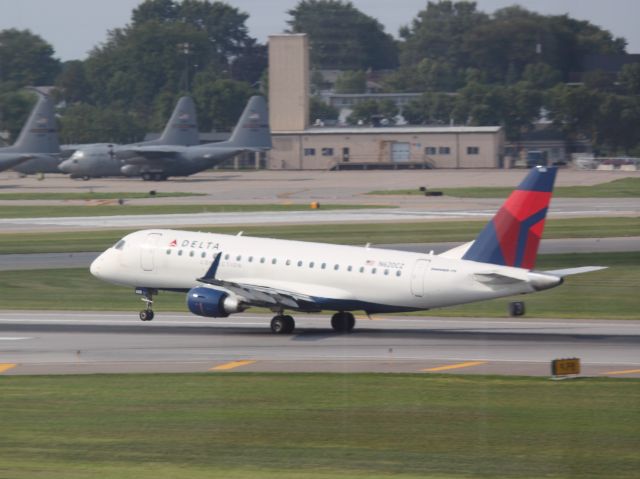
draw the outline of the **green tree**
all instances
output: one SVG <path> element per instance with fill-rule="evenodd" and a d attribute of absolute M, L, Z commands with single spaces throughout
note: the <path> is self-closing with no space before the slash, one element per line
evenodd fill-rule
<path fill-rule="evenodd" d="M 597 133 L 595 129 L 599 106 L 602 99 L 600 94 L 584 86 L 569 86 L 565 84 L 558 84 L 546 93 L 545 106 L 548 112 L 548 116 L 554 124 L 573 137 L 582 135 L 598 143 Z"/>
<path fill-rule="evenodd" d="M 398 64 L 396 43 L 392 36 L 384 32 L 384 28 L 378 21 L 355 8 L 351 2 L 339 0 L 301 0 L 295 7 L 287 12 L 292 18 L 287 21 L 292 33 L 308 33 L 311 46 L 311 63 L 314 68 L 349 70 L 386 69 L 393 68 Z"/>
<path fill-rule="evenodd" d="M 66 109 L 60 120 L 60 133 L 61 143 L 88 143 L 99 142 L 130 143 L 143 139 L 146 128 L 144 122 L 129 112 L 119 107 L 98 107 L 83 103 L 76 103 Z"/>
<path fill-rule="evenodd" d="M 618 81 L 623 89 L 624 92 L 630 95 L 640 95 L 640 63 L 633 63 L 631 64 L 624 65 L 618 76 Z"/>
<path fill-rule="evenodd" d="M 395 122 L 395 116 L 399 113 L 395 103 L 390 100 L 377 100 L 369 99 L 358 103 L 354 107 L 352 112 L 347 119 L 348 124 L 371 124 L 375 125 L 387 122 L 391 124 Z"/>
<path fill-rule="evenodd" d="M 334 89 L 336 93 L 343 93 L 347 94 L 362 93 L 366 92 L 366 75 L 364 71 L 345 71 L 337 78 Z"/>
<path fill-rule="evenodd" d="M 29 115 L 32 108 L 35 104 L 37 99 L 35 94 L 27 90 L 13 90 L 8 89 L 4 90 L 0 90 L 0 131 L 9 131 L 8 143 L 11 144 L 16 140 L 21 130 Z"/>
<path fill-rule="evenodd" d="M 218 130 L 227 130 L 233 128 L 237 122 L 250 96 L 256 93 L 248 83 L 218 77 L 213 73 L 209 71 L 197 74 L 194 81 L 193 96 L 198 109 L 198 119 L 201 131 L 208 131 L 214 128 Z"/>
<path fill-rule="evenodd" d="M 53 56 L 54 52 L 53 47 L 39 36 L 27 30 L 8 29 L 0 31 L 0 83 L 10 83 L 15 90 L 25 86 L 39 86 L 52 85 L 60 69 L 60 62 Z"/>
<path fill-rule="evenodd" d="M 413 100 L 407 104 L 402 113 L 404 118 L 411 124 L 438 125 L 448 125 L 453 117 L 453 112 L 455 105 L 455 96 L 451 94 L 428 92 L 423 94 L 420 98 Z"/>
<path fill-rule="evenodd" d="M 74 60 L 63 63 L 62 71 L 58 76 L 55 83 L 56 89 L 59 97 L 71 103 L 78 102 L 84 102 L 89 100 L 91 93 L 91 87 L 86 76 L 84 66 L 84 62 L 78 60 Z"/>
<path fill-rule="evenodd" d="M 469 59 L 464 40 L 468 32 L 489 21 L 489 16 L 478 11 L 475 2 L 459 1 L 429 1 L 425 9 L 420 11 L 410 26 L 403 27 L 399 33 L 404 42 L 400 46 L 400 63 L 404 66 L 416 64 L 425 58 L 435 60 L 449 62 L 456 66 L 469 65 Z"/>
<path fill-rule="evenodd" d="M 329 120 L 336 121 L 339 117 L 339 111 L 334 107 L 326 103 L 320 99 L 314 96 L 310 97 L 310 117 L 309 119 L 311 124 L 315 123 L 317 119 L 323 121 Z"/>

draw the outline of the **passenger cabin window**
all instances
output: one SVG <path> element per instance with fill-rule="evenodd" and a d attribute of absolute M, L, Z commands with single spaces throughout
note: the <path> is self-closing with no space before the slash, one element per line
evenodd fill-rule
<path fill-rule="evenodd" d="M 314 262 L 310 262 L 309 264 L 309 268 L 314 268 Z"/>
<path fill-rule="evenodd" d="M 285 264 L 288 266 L 291 264 L 291 260 L 287 259 Z"/>
<path fill-rule="evenodd" d="M 302 261 L 298 261 L 297 265 L 299 266 L 297 267 L 301 267 L 303 264 L 303 262 Z"/>
<path fill-rule="evenodd" d="M 201 258 L 205 258 L 206 256 L 206 252 L 202 252 L 201 254 Z"/>
<path fill-rule="evenodd" d="M 190 257 L 193 257 L 194 256 L 194 252 L 192 249 L 189 254 Z"/>
<path fill-rule="evenodd" d="M 274 266 L 277 262 L 277 259 L 275 258 L 272 259 L 272 263 Z"/>
<path fill-rule="evenodd" d="M 360 267 L 359 270 L 360 273 L 364 273 L 365 269 L 364 267 Z"/>
<path fill-rule="evenodd" d="M 401 276 L 401 271 L 399 270 L 396 271 L 396 276 L 399 277 Z"/>
<path fill-rule="evenodd" d="M 251 262 L 253 261 L 253 257 L 251 255 L 248 259 L 248 262 L 252 263 Z"/>
<path fill-rule="evenodd" d="M 334 270 L 337 271 L 339 270 L 339 264 L 335 264 L 334 266 Z"/>
<path fill-rule="evenodd" d="M 321 269 L 326 269 L 326 263 L 322 263 L 321 265 Z"/>
<path fill-rule="evenodd" d="M 178 251 L 178 256 L 182 256 L 183 251 L 181 250 Z"/>
<path fill-rule="evenodd" d="M 241 255 L 239 255 L 236 257 L 236 261 L 241 261 L 241 257 L 242 259 Z"/>
<path fill-rule="evenodd" d="M 347 271 L 350 272 L 352 271 L 352 267 L 350 264 L 347 268 Z"/>
<path fill-rule="evenodd" d="M 260 263 L 263 263 L 261 264 L 265 263 L 265 259 L 266 261 L 265 257 L 263 257 L 260 259 Z"/>
<path fill-rule="evenodd" d="M 230 256 L 229 254 L 226 254 L 224 258 L 225 260 L 229 260 Z"/>
<path fill-rule="evenodd" d="M 166 252 L 167 255 L 170 255 L 171 253 L 171 249 L 167 249 Z"/>
<path fill-rule="evenodd" d="M 376 268 L 372 268 L 371 272 L 372 274 L 376 274 L 377 270 Z"/>

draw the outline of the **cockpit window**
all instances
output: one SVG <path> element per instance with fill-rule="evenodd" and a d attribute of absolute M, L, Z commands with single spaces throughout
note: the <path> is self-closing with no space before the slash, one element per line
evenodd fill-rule
<path fill-rule="evenodd" d="M 122 250 L 125 244 L 125 242 L 124 240 L 120 240 L 115 244 L 114 249 L 118 250 Z"/>

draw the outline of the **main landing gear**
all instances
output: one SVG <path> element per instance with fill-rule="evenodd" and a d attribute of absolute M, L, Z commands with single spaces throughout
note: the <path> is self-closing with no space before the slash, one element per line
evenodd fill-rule
<path fill-rule="evenodd" d="M 342 333 L 351 332 L 355 325 L 355 319 L 353 314 L 349 312 L 338 312 L 332 316 L 331 323 L 333 329 L 337 332 Z M 291 334 L 295 328 L 294 317 L 280 313 L 272 318 L 271 323 L 271 329 L 274 334 Z"/>
<path fill-rule="evenodd" d="M 139 318 L 143 321 L 151 321 L 154 317 L 154 313 L 152 309 L 153 301 L 153 295 L 158 293 L 157 291 L 152 289 L 141 288 L 136 290 L 136 294 L 142 295 L 141 300 L 146 303 L 146 308 L 140 311 Z"/>

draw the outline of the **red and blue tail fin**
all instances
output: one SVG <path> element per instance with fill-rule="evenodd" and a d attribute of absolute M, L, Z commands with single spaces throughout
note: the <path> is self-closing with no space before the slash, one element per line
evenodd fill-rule
<path fill-rule="evenodd" d="M 517 188 L 511 194 L 497 213 L 481 232 L 462 258 L 467 260 L 530 269 L 534 269 L 539 243 L 544 229 L 545 219 L 551 197 L 557 171 L 555 167 L 539 167 L 533 168 Z"/>

